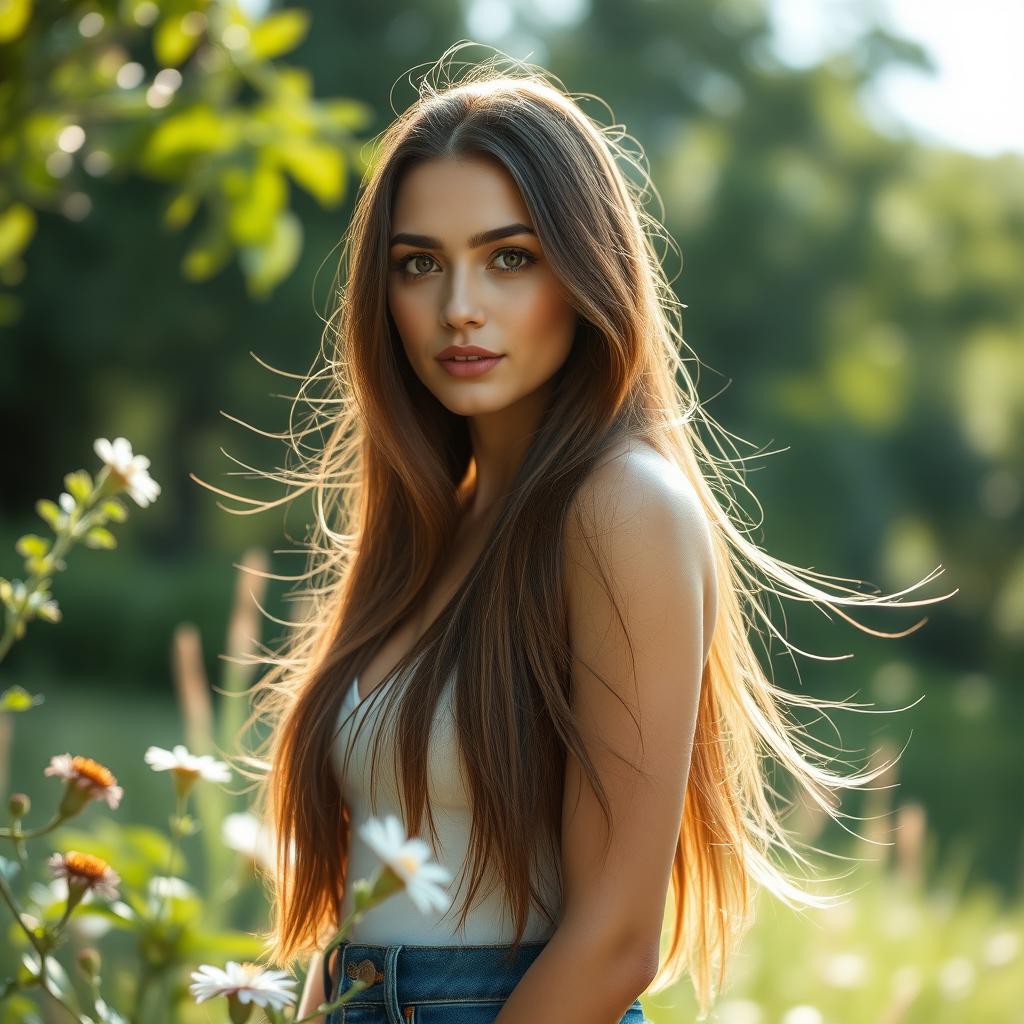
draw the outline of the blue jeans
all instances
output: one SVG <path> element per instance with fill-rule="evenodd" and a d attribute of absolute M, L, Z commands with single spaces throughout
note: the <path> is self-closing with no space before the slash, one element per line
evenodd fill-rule
<path fill-rule="evenodd" d="M 547 941 L 522 942 L 516 955 L 512 956 L 512 945 L 451 945 L 361 944 L 345 940 L 323 964 L 324 985 L 328 1003 L 352 987 L 358 977 L 371 984 L 329 1015 L 325 1024 L 491 1024 L 520 979 L 545 946 Z M 642 1024 L 645 1020 L 640 1000 L 636 999 L 621 1019 L 620 1024 Z"/>

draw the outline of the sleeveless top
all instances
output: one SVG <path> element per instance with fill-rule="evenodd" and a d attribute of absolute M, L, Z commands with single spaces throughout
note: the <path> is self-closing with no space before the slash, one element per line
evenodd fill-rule
<path fill-rule="evenodd" d="M 462 773 L 452 706 L 454 673 L 439 698 L 429 740 L 427 790 L 438 838 L 433 844 L 424 816 L 422 840 L 432 849 L 430 858 L 448 869 L 453 879 L 446 887 L 452 904 L 447 911 L 422 913 L 403 889 L 372 908 L 349 930 L 349 940 L 372 944 L 462 945 L 511 943 L 515 935 L 511 914 L 503 905 L 501 883 L 496 874 L 486 873 L 475 893 L 463 927 L 457 929 L 458 913 L 470 886 L 471 873 L 468 854 L 471 823 L 470 795 Z M 332 757 L 339 781 L 347 747 L 356 728 L 367 716 L 367 705 L 374 703 L 351 751 L 342 796 L 350 811 L 350 843 L 346 889 L 341 907 L 342 921 L 353 911 L 353 886 L 357 879 L 369 879 L 381 862 L 358 833 L 358 827 L 372 815 L 382 819 L 391 813 L 405 826 L 392 764 L 393 751 L 387 730 L 382 735 L 377 756 L 376 807 L 370 805 L 370 769 L 375 730 L 380 726 L 380 714 L 388 699 L 375 690 L 360 702 L 356 676 L 342 703 Z M 533 880 L 556 924 L 559 919 L 561 892 L 553 864 L 545 862 Z M 542 941 L 550 938 L 555 926 L 531 903 L 523 941 Z M 343 721 L 355 707 L 356 711 L 348 723 Z M 394 679 L 380 685 L 391 687 Z"/>

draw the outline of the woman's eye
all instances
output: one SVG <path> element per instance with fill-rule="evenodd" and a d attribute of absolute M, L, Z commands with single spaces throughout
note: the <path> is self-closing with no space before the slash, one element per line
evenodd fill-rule
<path fill-rule="evenodd" d="M 424 269 L 419 261 L 433 262 L 433 257 L 424 253 L 416 253 L 403 258 L 397 264 L 398 269 L 407 277 L 423 276 L 424 274 L 429 273 L 429 266 Z M 412 264 L 420 268 L 414 271 L 409 270 Z"/>
<path fill-rule="evenodd" d="M 434 257 L 426 253 L 414 253 L 400 258 L 393 266 L 406 278 L 425 276 L 431 272 L 431 265 L 435 262 Z M 504 273 L 514 273 L 522 271 L 530 264 L 536 262 L 536 257 L 526 249 L 510 248 L 501 249 L 495 256 L 494 260 L 504 260 L 506 265 L 495 268 Z"/>
<path fill-rule="evenodd" d="M 535 262 L 535 257 L 528 250 L 513 248 L 508 248 L 500 250 L 495 259 L 503 258 L 507 260 L 512 259 L 512 265 L 497 268 L 505 272 L 516 272 L 522 270 L 530 263 Z"/>

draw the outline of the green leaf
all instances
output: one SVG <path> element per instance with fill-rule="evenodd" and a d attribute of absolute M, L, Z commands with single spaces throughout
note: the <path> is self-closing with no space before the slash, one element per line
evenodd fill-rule
<path fill-rule="evenodd" d="M 42 577 L 49 577 L 55 569 L 55 562 L 50 558 L 45 556 L 41 557 L 33 557 L 26 558 L 25 566 L 28 572 L 32 575 Z"/>
<path fill-rule="evenodd" d="M 117 541 L 113 534 L 105 528 L 100 526 L 93 526 L 85 535 L 83 539 L 87 547 L 98 549 L 112 549 L 117 547 Z"/>
<path fill-rule="evenodd" d="M 60 962 L 54 957 L 46 955 L 46 972 L 49 983 L 66 1001 L 75 1002 L 74 995 L 74 990 L 66 972 Z M 39 973 L 39 954 L 33 950 L 23 952 L 21 958 L 22 964 L 37 977 Z"/>
<path fill-rule="evenodd" d="M 183 158 L 201 154 L 228 151 L 234 147 L 240 121 L 236 118 L 220 114 L 211 107 L 204 104 L 199 104 L 167 118 L 157 127 L 149 138 L 139 160 L 147 170 L 165 169 Z"/>
<path fill-rule="evenodd" d="M 307 11 L 293 8 L 275 13 L 265 18 L 250 29 L 249 52 L 255 57 L 261 59 L 270 59 L 290 51 L 298 45 L 308 32 L 310 17 Z"/>
<path fill-rule="evenodd" d="M 43 1019 L 36 1005 L 27 997 L 19 993 L 15 993 L 6 997 L 0 1004 L 0 1024 L 43 1024 Z"/>
<path fill-rule="evenodd" d="M 372 121 L 373 115 L 372 108 L 366 103 L 351 99 L 335 99 L 321 102 L 317 106 L 318 119 L 328 127 L 354 131 L 364 128 Z"/>
<path fill-rule="evenodd" d="M 16 541 L 15 547 L 17 552 L 24 557 L 37 557 L 41 558 L 47 554 L 51 546 L 51 541 L 47 539 L 34 534 L 25 534 Z"/>
<path fill-rule="evenodd" d="M 295 100 L 308 100 L 312 95 L 313 83 L 311 74 L 304 69 L 284 66 L 274 67 L 274 76 L 272 84 L 272 93 L 277 101 L 291 101 L 293 106 Z"/>
<path fill-rule="evenodd" d="M 296 182 L 308 191 L 325 206 L 335 205 L 343 197 L 345 182 L 345 167 L 344 154 L 336 147 L 315 141 L 290 139 L 285 143 L 274 148 L 273 153 L 280 164 L 289 172 Z"/>
<path fill-rule="evenodd" d="M 178 193 L 171 199 L 164 211 L 163 220 L 168 227 L 175 229 L 182 228 L 192 220 L 198 206 L 198 195 L 192 191 L 186 190 Z"/>
<path fill-rule="evenodd" d="M 204 231 L 186 253 L 182 261 L 182 271 L 189 280 L 196 281 L 206 280 L 220 271 L 230 259 L 233 250 L 226 232 L 221 224 L 214 223 Z"/>
<path fill-rule="evenodd" d="M 29 21 L 32 11 L 32 0 L 3 0 L 0 4 L 0 43 L 10 42 L 21 35 Z"/>
<path fill-rule="evenodd" d="M 157 26 L 153 34 L 153 47 L 155 55 L 160 64 L 166 67 L 175 67 L 183 62 L 193 52 L 202 35 L 186 29 L 195 21 L 189 18 L 190 11 L 184 14 L 167 17 Z"/>
<path fill-rule="evenodd" d="M 81 503 L 85 502 L 91 494 L 94 486 L 90 474 L 84 470 L 79 470 L 65 475 L 64 480 L 65 486 L 69 493 Z"/>
<path fill-rule="evenodd" d="M 9 688 L 0 695 L 0 711 L 13 712 L 24 712 L 44 702 L 43 695 L 33 695 L 18 684 Z"/>
<path fill-rule="evenodd" d="M 61 621 L 62 615 L 58 602 L 54 599 L 50 599 L 39 605 L 36 609 L 36 617 L 51 623 L 57 623 Z"/>
<path fill-rule="evenodd" d="M 229 200 L 228 231 L 233 241 L 239 246 L 258 245 L 271 242 L 275 233 L 275 221 L 287 202 L 287 181 L 277 168 L 266 162 L 262 162 L 250 173 L 238 167 L 228 168 L 220 179 L 225 197 Z"/>
<path fill-rule="evenodd" d="M 119 523 L 127 520 L 127 512 L 123 505 L 115 499 L 109 499 L 101 503 L 100 508 L 100 512 L 105 518 Z"/>
<path fill-rule="evenodd" d="M 37 512 L 55 532 L 60 530 L 65 515 L 56 503 L 48 499 L 40 499 L 36 502 L 35 507 Z"/>
<path fill-rule="evenodd" d="M 20 254 L 27 246 L 34 234 L 36 226 L 36 217 L 32 208 L 22 203 L 14 202 L 0 214 L 0 265 L 4 264 Z M 2 24 L 4 6 L 0 3 L 0 24 Z M 0 29 L 0 39 L 4 38 Z"/>
<path fill-rule="evenodd" d="M 240 252 L 240 261 L 245 272 L 248 290 L 255 299 L 265 297 L 294 267 L 301 252 L 303 235 L 301 223 L 296 215 L 289 211 L 285 211 L 277 218 L 273 236 L 265 246 L 243 248 Z"/>

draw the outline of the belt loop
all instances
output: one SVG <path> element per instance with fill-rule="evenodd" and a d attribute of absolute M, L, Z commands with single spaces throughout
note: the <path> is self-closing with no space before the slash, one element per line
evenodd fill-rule
<path fill-rule="evenodd" d="M 397 993 L 397 959 L 403 944 L 393 944 L 388 946 L 385 952 L 384 971 L 384 1000 L 387 1019 L 390 1024 L 406 1024 L 401 1016 Z"/>

